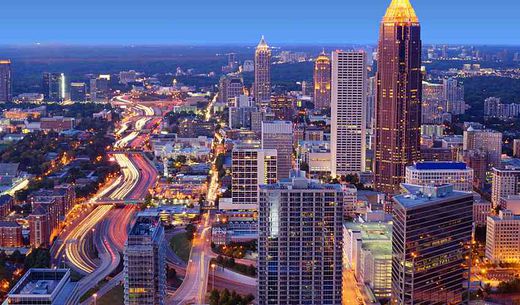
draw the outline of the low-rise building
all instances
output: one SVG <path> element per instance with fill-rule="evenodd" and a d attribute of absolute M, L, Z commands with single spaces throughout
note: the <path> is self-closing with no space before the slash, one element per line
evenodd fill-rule
<path fill-rule="evenodd" d="M 377 298 L 389 298 L 391 293 L 392 249 L 392 227 L 391 223 L 370 222 L 363 223 L 355 222 L 346 222 L 343 227 L 343 264 L 345 268 L 353 268 L 357 281 L 367 285 Z"/>
<path fill-rule="evenodd" d="M 17 223 L 13 221 L 0 221 L 0 248 L 15 248 L 23 246 L 22 227 Z"/>
<path fill-rule="evenodd" d="M 77 287 L 77 283 L 71 282 L 70 273 L 70 269 L 42 269 L 30 268 L 11 290 L 8 294 L 6 300 L 1 304 L 6 305 L 28 305 L 37 304 L 60 305 L 73 305 L 79 303 L 79 299 Z"/>

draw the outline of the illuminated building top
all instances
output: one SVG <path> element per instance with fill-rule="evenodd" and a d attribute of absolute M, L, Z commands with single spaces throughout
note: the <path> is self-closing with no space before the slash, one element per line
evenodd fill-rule
<path fill-rule="evenodd" d="M 418 23 L 419 21 L 414 9 L 411 4 L 409 0 L 392 0 L 391 4 L 387 9 L 385 16 L 383 18 L 383 23 Z"/>

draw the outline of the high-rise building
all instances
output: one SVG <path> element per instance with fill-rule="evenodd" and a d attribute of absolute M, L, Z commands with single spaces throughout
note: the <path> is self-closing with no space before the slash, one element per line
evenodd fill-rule
<path fill-rule="evenodd" d="M 392 295 L 391 304 L 401 305 L 424 304 L 436 305 L 457 304 L 467 304 L 467 290 L 464 284 L 465 280 L 464 274 L 468 272 L 466 256 L 470 255 L 469 246 L 471 242 L 473 217 L 473 193 L 453 191 L 453 185 L 432 186 L 421 186 L 402 184 L 409 194 L 394 196 L 392 248 Z"/>
<path fill-rule="evenodd" d="M 277 183 L 277 151 L 273 149 L 264 149 L 244 148 L 238 147 L 233 149 L 232 154 L 232 194 L 233 204 L 248 205 L 254 205 L 256 210 L 258 203 L 258 189 L 260 185 Z"/>
<path fill-rule="evenodd" d="M 12 92 L 11 69 L 11 61 L 9 60 L 0 60 L 0 102 L 7 102 L 11 101 L 12 97 Z"/>
<path fill-rule="evenodd" d="M 53 73 L 45 72 L 43 75 L 43 81 L 42 86 L 44 94 L 45 99 L 52 101 L 63 101 L 66 96 L 66 86 L 65 75 L 62 73 Z"/>
<path fill-rule="evenodd" d="M 329 109 L 331 105 L 331 62 L 329 57 L 323 51 L 316 59 L 314 67 L 314 105 L 316 109 Z"/>
<path fill-rule="evenodd" d="M 425 186 L 433 184 L 435 185 L 448 184 L 452 184 L 455 190 L 459 191 L 470 192 L 473 190 L 473 169 L 467 167 L 465 163 L 459 162 L 419 162 L 406 168 L 406 183 Z"/>
<path fill-rule="evenodd" d="M 70 85 L 70 97 L 71 101 L 77 102 L 81 102 L 86 101 L 86 92 L 87 94 L 86 84 L 83 82 L 71 82 Z"/>
<path fill-rule="evenodd" d="M 256 104 L 267 103 L 269 102 L 271 93 L 271 74 L 270 69 L 271 51 L 265 40 L 263 36 L 260 41 L 256 48 L 255 55 L 254 83 L 254 95 Z"/>
<path fill-rule="evenodd" d="M 288 178 L 292 167 L 293 143 L 293 130 L 292 123 L 288 121 L 275 121 L 271 122 L 262 122 L 262 131 L 261 135 L 262 145 L 262 149 L 276 149 L 277 153 L 277 178 L 279 179 Z"/>
<path fill-rule="evenodd" d="M 520 194 L 520 168 L 510 167 L 505 168 L 492 168 L 492 181 L 491 200 L 494 208 L 500 204 L 502 196 L 503 197 Z"/>
<path fill-rule="evenodd" d="M 331 136 L 332 176 L 337 176 L 351 174 L 359 174 L 365 170 L 366 131 L 366 117 L 367 77 L 366 56 L 365 52 L 355 52 L 336 51 L 332 53 L 332 69 Z"/>
<path fill-rule="evenodd" d="M 381 23 L 380 30 L 377 73 L 378 89 L 376 104 L 376 123 L 375 172 L 375 185 L 376 189 L 390 193 L 395 193 L 398 189 L 400 183 L 404 181 L 406 166 L 420 160 L 420 137 L 422 82 L 421 65 L 421 33 L 419 21 L 409 0 L 392 0 Z"/>
<path fill-rule="evenodd" d="M 258 222 L 259 229 L 258 286 L 258 305 L 285 304 L 290 305 L 309 304 L 307 305 L 341 304 L 342 254 L 342 209 L 343 193 L 340 185 L 321 184 L 304 178 L 305 173 L 297 173 L 290 178 L 276 184 L 260 186 Z"/>
<path fill-rule="evenodd" d="M 455 78 L 449 78 L 443 80 L 443 88 L 444 92 L 443 97 L 446 102 L 446 111 L 452 113 L 453 115 L 457 115 L 464 114 L 465 110 L 464 93 L 464 85 Z"/>
<path fill-rule="evenodd" d="M 485 255 L 491 261 L 497 263 L 503 262 L 508 263 L 520 263 L 520 243 L 518 242 L 520 239 L 520 215 L 515 215 L 509 210 L 500 210 L 498 216 L 487 216 L 486 242 Z"/>
<path fill-rule="evenodd" d="M 164 305 L 166 282 L 166 263 L 165 252 L 163 244 L 164 240 L 164 228 L 161 223 L 158 216 L 138 216 L 135 223 L 129 233 L 124 252 L 124 305 Z"/>
<path fill-rule="evenodd" d="M 219 88 L 219 101 L 222 103 L 230 103 L 230 99 L 233 99 L 240 96 L 244 94 L 244 87 L 242 77 L 234 75 L 228 75 L 220 77 Z"/>
<path fill-rule="evenodd" d="M 496 167 L 500 166 L 502 150 L 502 133 L 492 130 L 480 130 L 470 127 L 463 132 L 463 151 L 475 150 L 477 149 L 486 152 L 488 155 L 488 168 L 495 166 Z"/>
<path fill-rule="evenodd" d="M 90 100 L 93 101 L 102 101 L 108 99 L 109 95 L 109 86 L 111 78 L 111 75 L 107 74 L 108 75 L 99 75 L 98 77 L 90 79 Z"/>

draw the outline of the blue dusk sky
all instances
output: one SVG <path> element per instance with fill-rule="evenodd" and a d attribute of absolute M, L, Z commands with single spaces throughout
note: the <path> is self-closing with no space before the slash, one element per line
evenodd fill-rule
<path fill-rule="evenodd" d="M 270 44 L 296 44 L 373 43 L 377 41 L 378 25 L 390 0 L 239 0 L 42 0 L 2 0 L 0 23 L 0 44 L 62 43 L 68 44 L 249 44 L 257 42 L 262 33 Z M 411 0 L 423 26 L 423 43 L 436 43 L 506 44 L 511 45 L 520 44 L 520 0 Z"/>

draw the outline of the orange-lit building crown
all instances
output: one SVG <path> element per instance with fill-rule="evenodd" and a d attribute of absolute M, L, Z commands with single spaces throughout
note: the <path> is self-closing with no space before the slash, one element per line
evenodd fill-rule
<path fill-rule="evenodd" d="M 418 23 L 419 21 L 414 9 L 411 4 L 409 0 L 393 0 L 389 6 L 383 19 L 383 23 Z"/>

